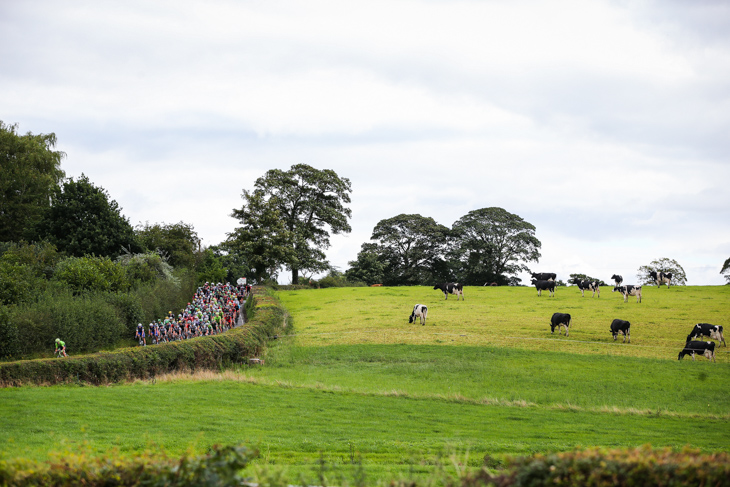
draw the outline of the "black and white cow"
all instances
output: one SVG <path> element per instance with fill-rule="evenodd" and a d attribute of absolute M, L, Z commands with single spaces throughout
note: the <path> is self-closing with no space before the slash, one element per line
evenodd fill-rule
<path fill-rule="evenodd" d="M 697 323 L 688 336 L 687 341 L 697 338 L 707 337 L 713 339 L 718 340 L 720 344 L 724 344 L 727 347 L 723 334 L 723 325 L 713 325 L 706 323 Z"/>
<path fill-rule="evenodd" d="M 585 290 L 593 291 L 592 297 L 595 297 L 597 292 L 600 299 L 600 292 L 599 281 L 584 281 L 578 278 L 574 278 L 572 282 L 577 285 L 581 292 L 583 298 Z"/>
<path fill-rule="evenodd" d="M 615 282 L 615 286 L 621 286 L 623 279 L 621 275 L 614 274 L 611 278 Z"/>
<path fill-rule="evenodd" d="M 412 313 L 409 318 L 409 323 L 413 323 L 420 318 L 421 325 L 425 325 L 428 311 L 427 306 L 420 304 L 416 304 L 413 309 Z"/>
<path fill-rule="evenodd" d="M 664 283 L 666 283 L 668 289 L 670 286 L 672 277 L 672 273 L 667 273 L 661 272 L 651 271 L 649 275 L 652 279 L 657 285 L 659 287 Z"/>
<path fill-rule="evenodd" d="M 629 296 L 636 296 L 637 300 L 637 303 L 641 303 L 641 297 L 642 295 L 641 290 L 641 286 L 625 285 L 627 286 L 618 286 L 614 287 L 613 292 L 620 292 L 624 297 L 624 302 L 626 303 Z"/>
<path fill-rule="evenodd" d="M 618 319 L 614 319 L 610 326 L 610 331 L 613 337 L 614 341 L 616 341 L 618 334 L 621 333 L 624 335 L 623 343 L 626 343 L 628 337 L 628 341 L 630 344 L 630 322 L 623 320 Z"/>
<path fill-rule="evenodd" d="M 463 284 L 457 283 L 441 283 L 435 285 L 433 289 L 435 290 L 440 289 L 444 294 L 446 299 L 448 299 L 448 294 L 455 294 L 458 302 L 460 295 L 463 301 L 464 300 L 463 289 Z"/>
<path fill-rule="evenodd" d="M 551 334 L 554 334 L 554 329 L 558 327 L 559 335 L 562 329 L 561 327 L 564 326 L 566 331 L 565 336 L 567 337 L 569 333 L 569 328 L 571 320 L 571 315 L 566 313 L 557 313 L 557 312 L 552 315 L 550 324 L 551 330 Z"/>
<path fill-rule="evenodd" d="M 536 288 L 538 292 L 538 296 L 541 296 L 541 290 L 548 290 L 551 297 L 554 297 L 554 293 L 556 284 L 554 280 L 540 280 L 532 279 L 532 283 Z"/>
<path fill-rule="evenodd" d="M 542 280 L 550 280 L 555 281 L 556 279 L 556 274 L 554 273 L 531 273 L 532 278 L 539 281 Z"/>
<path fill-rule="evenodd" d="M 695 359 L 695 355 L 702 355 L 714 362 L 715 360 L 715 343 L 708 341 L 687 341 L 683 350 L 679 352 L 678 359 L 679 361 L 686 355 L 691 355 L 694 361 Z"/>

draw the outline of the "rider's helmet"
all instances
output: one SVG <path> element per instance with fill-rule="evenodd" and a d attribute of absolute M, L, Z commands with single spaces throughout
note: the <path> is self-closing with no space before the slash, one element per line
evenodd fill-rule
<path fill-rule="evenodd" d="M 55 341 L 57 343 L 61 342 L 60 341 L 60 338 L 56 338 Z"/>

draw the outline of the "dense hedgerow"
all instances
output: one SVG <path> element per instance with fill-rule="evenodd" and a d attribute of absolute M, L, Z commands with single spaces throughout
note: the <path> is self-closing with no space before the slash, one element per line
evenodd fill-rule
<path fill-rule="evenodd" d="M 462 487 L 489 485 L 497 487 L 617 487 L 650 486 L 676 487 L 692 485 L 721 487 L 730 485 L 730 456 L 727 452 L 708 454 L 687 448 L 681 451 L 673 451 L 669 449 L 654 449 L 647 445 L 639 448 L 610 450 L 596 448 L 562 453 L 540 454 L 515 459 L 509 462 L 505 473 L 494 476 L 485 469 L 473 475 L 465 476 L 460 483 Z"/>
<path fill-rule="evenodd" d="M 61 338 L 66 343 L 69 354 L 89 353 L 112 348 L 125 340 L 132 340 L 137 323 L 148 323 L 184 307 L 196 290 L 195 275 L 191 272 L 180 272 L 175 280 L 156 280 L 127 291 L 103 291 L 78 293 L 61 286 L 51 286 L 36 295 L 32 301 L 9 306 L 0 306 L 0 359 L 22 358 L 50 354 L 53 350 L 55 338 Z"/>
<path fill-rule="evenodd" d="M 285 322 L 285 312 L 272 297 L 266 294 L 260 294 L 248 300 L 246 309 L 249 322 L 245 325 L 216 336 L 194 338 L 189 340 L 159 344 L 154 346 L 127 348 L 116 351 L 58 359 L 43 359 L 11 362 L 0 364 L 0 385 L 15 386 L 26 384 L 51 384 L 80 381 L 96 384 L 110 383 L 135 378 L 147 378 L 169 372 L 181 370 L 217 369 L 231 363 L 240 363 L 251 357 L 259 355 L 269 339 L 279 333 Z"/>
<path fill-rule="evenodd" d="M 595 449 L 517 458 L 504 471 L 495 475 L 486 469 L 453 477 L 441 472 L 422 480 L 401 479 L 390 482 L 391 487 L 411 487 L 441 485 L 448 487 L 554 487 L 600 487 L 659 486 L 666 487 L 694 485 L 723 487 L 730 485 L 730 458 L 727 453 L 715 454 L 703 454 L 693 450 L 674 452 L 668 449 L 654 449 L 646 447 L 624 450 L 603 450 Z M 200 456 L 186 455 L 177 460 L 159 452 L 125 457 L 113 455 L 94 457 L 82 453 L 64 452 L 48 462 L 36 462 L 20 459 L 0 460 L 0 484 L 16 486 L 65 486 L 76 485 L 99 486 L 223 486 L 240 485 L 249 480 L 242 476 L 242 471 L 257 454 L 244 446 L 214 446 L 208 454 Z M 363 470 L 351 484 L 342 476 L 343 485 L 366 486 L 368 482 Z M 286 485 L 285 477 L 280 477 L 274 485 Z"/>
<path fill-rule="evenodd" d="M 113 455 L 101 457 L 92 457 L 83 453 L 65 452 L 46 464 L 19 459 L 9 460 L 0 460 L 0 485 L 17 486 L 50 486 L 54 487 L 83 485 L 92 487 L 97 486 L 149 486 L 197 486 L 208 487 L 241 485 L 245 480 L 240 473 L 257 454 L 244 446 L 214 446 L 209 453 L 199 456 L 185 455 L 178 459 L 169 457 L 162 453 L 148 453 L 128 457 Z"/>

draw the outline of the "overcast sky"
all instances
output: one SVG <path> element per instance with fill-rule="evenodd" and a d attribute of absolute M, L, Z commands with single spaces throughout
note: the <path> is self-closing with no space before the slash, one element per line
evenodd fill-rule
<path fill-rule="evenodd" d="M 85 173 L 93 183 L 106 189 L 132 224 L 189 222 L 208 245 L 219 244 L 238 224 L 229 214 L 243 203 L 239 195 L 268 170 L 305 163 L 352 180 L 352 234 L 334 237 L 327 254 L 332 264 L 344 271 L 378 221 L 403 213 L 419 213 L 449 227 L 470 210 L 497 205 L 535 225 L 542 245 L 540 262 L 528 264 L 534 271 L 555 272 L 565 281 L 571 273 L 583 273 L 608 281 L 613 273 L 623 274 L 627 283 L 636 282 L 637 268 L 663 256 L 677 260 L 686 270 L 689 284 L 724 284 L 720 269 L 730 251 L 730 1 L 527 1 L 168 1 L 0 1 L 0 121 L 19 124 L 19 132 L 54 133 L 67 157 L 61 165 L 69 177 Z"/>

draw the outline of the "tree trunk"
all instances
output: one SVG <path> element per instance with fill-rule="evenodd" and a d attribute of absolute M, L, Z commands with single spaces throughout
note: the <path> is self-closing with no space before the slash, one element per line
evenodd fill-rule
<path fill-rule="evenodd" d="M 296 268 L 292 268 L 292 283 L 293 285 L 297 285 L 298 284 L 299 276 L 298 269 Z"/>

